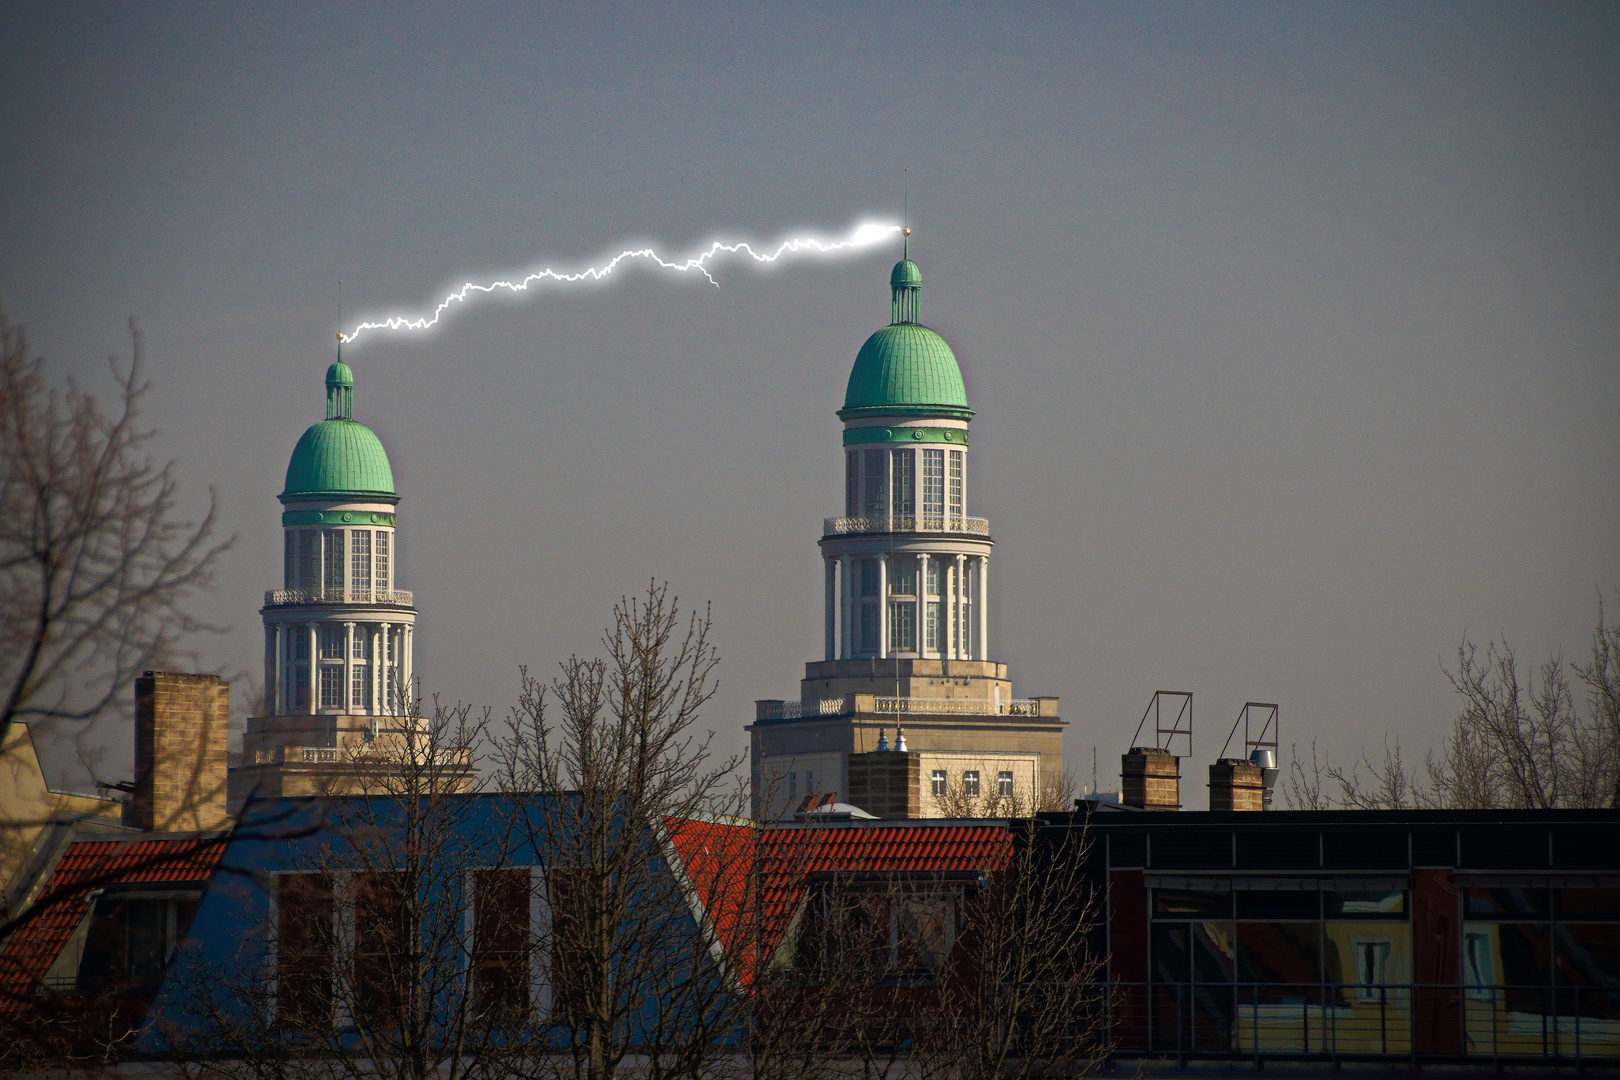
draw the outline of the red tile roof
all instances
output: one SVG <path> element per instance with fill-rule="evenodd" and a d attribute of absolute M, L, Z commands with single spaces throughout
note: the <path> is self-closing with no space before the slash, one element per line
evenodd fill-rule
<path fill-rule="evenodd" d="M 1011 852 L 1011 839 L 1004 824 L 920 823 L 832 823 L 758 828 L 753 825 L 670 819 L 666 824 L 673 844 L 682 861 L 688 885 L 726 951 L 734 971 L 745 984 L 751 981 L 755 959 L 774 950 L 815 875 L 830 872 L 907 872 L 992 871 L 1005 866 Z M 756 874 L 763 883 L 756 927 L 753 884 Z"/>
<path fill-rule="evenodd" d="M 0 1016 L 21 1009 L 84 917 L 86 897 L 93 889 L 143 883 L 208 882 L 225 848 L 225 837 L 77 841 L 68 846 L 35 902 L 36 911 L 0 944 Z"/>

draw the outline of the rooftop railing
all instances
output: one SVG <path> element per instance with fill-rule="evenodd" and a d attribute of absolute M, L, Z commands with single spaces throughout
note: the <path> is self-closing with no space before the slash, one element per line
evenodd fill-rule
<path fill-rule="evenodd" d="M 872 533 L 933 533 L 989 536 L 989 519 L 980 517 L 917 517 L 832 517 L 824 519 L 824 536 Z"/>
<path fill-rule="evenodd" d="M 1057 717 L 1057 698 L 1012 699 L 1008 700 L 883 696 L 851 694 L 836 698 L 826 698 L 808 702 L 765 699 L 756 701 L 756 721 L 780 721 L 865 714 L 896 715 L 952 715 L 1018 717 Z"/>
<path fill-rule="evenodd" d="M 873 711 L 882 714 L 946 714 L 1014 716 L 1039 716 L 1039 699 L 1012 699 L 1005 701 L 986 699 L 951 699 L 908 697 L 875 697 Z"/>
<path fill-rule="evenodd" d="M 414 607 L 413 592 L 406 590 L 397 590 L 390 592 L 378 592 L 351 590 L 346 594 L 342 590 L 318 591 L 281 589 L 265 591 L 265 607 L 343 604 L 354 605 L 403 607 Z"/>

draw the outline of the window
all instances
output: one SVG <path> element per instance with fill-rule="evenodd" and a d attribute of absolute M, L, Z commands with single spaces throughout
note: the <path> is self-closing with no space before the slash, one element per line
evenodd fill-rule
<path fill-rule="evenodd" d="M 354 964 L 356 1001 L 366 1003 L 366 1026 L 386 1030 L 398 1029 L 413 1001 L 412 968 L 413 934 L 406 892 L 408 876 L 398 872 L 370 872 L 357 875 L 354 897 Z"/>
<path fill-rule="evenodd" d="M 296 532 L 287 530 L 284 534 L 284 589 L 291 590 L 297 588 L 296 577 L 297 567 Z"/>
<path fill-rule="evenodd" d="M 860 486 L 859 451 L 847 451 L 846 456 L 846 497 L 845 514 L 849 517 L 857 517 L 860 513 Z"/>
<path fill-rule="evenodd" d="M 351 532 L 351 556 L 350 591 L 353 598 L 366 599 L 370 597 L 372 577 L 371 532 L 367 530 L 356 530 Z"/>
<path fill-rule="evenodd" d="M 1001 798 L 1008 799 L 1014 796 L 1014 782 L 1013 773 L 1008 770 L 998 771 L 998 794 Z"/>
<path fill-rule="evenodd" d="M 325 544 L 324 585 L 323 590 L 328 597 L 341 596 L 345 579 L 344 546 L 344 530 L 326 530 L 323 535 Z"/>
<path fill-rule="evenodd" d="M 355 663 L 352 668 L 351 693 L 351 708 L 358 711 L 369 711 L 371 707 L 371 691 L 369 675 L 369 666 L 362 663 Z"/>
<path fill-rule="evenodd" d="M 863 597 L 876 597 L 879 592 L 880 567 L 877 559 L 871 558 L 859 560 L 860 570 L 860 590 L 859 595 Z"/>
<path fill-rule="evenodd" d="M 321 589 L 319 573 L 320 569 L 320 551 L 321 533 L 317 530 L 301 530 L 296 533 L 298 540 L 298 578 L 295 588 L 310 593 L 318 593 Z"/>
<path fill-rule="evenodd" d="M 942 640 L 943 640 L 941 611 L 942 605 L 936 601 L 926 601 L 925 638 L 926 647 L 929 651 L 938 652 L 943 649 Z"/>
<path fill-rule="evenodd" d="M 936 797 L 944 797 L 947 793 L 947 775 L 945 770 L 937 769 L 932 771 L 931 778 L 931 793 Z"/>
<path fill-rule="evenodd" d="M 368 661 L 371 657 L 371 643 L 370 626 L 366 624 L 357 624 L 353 630 L 351 656 L 356 661 Z"/>
<path fill-rule="evenodd" d="M 864 516 L 873 519 L 886 518 L 887 498 L 885 482 L 885 452 L 881 450 L 866 450 L 864 454 Z"/>
<path fill-rule="evenodd" d="M 1491 1001 L 1495 998 L 1496 973 L 1490 928 L 1465 928 L 1463 944 L 1463 955 L 1464 983 L 1468 987 L 1467 998 L 1478 1001 Z"/>
<path fill-rule="evenodd" d="M 915 559 L 908 557 L 896 557 L 890 565 L 890 588 L 891 594 L 911 596 L 916 594 L 917 565 Z"/>
<path fill-rule="evenodd" d="M 907 522 L 915 516 L 914 499 L 914 454 L 908 450 L 895 450 L 892 455 L 892 476 L 893 496 L 892 517 Z"/>
<path fill-rule="evenodd" d="M 890 603 L 890 649 L 897 651 L 913 651 L 916 647 L 916 604 L 909 601 L 895 601 Z"/>
<path fill-rule="evenodd" d="M 597 966 L 593 961 L 588 914 L 590 907 L 589 879 L 586 871 L 554 867 L 547 870 L 548 895 L 552 916 L 552 947 L 551 968 L 553 1019 L 568 1024 L 583 1021 L 585 1004 L 592 1000 Z"/>
<path fill-rule="evenodd" d="M 980 793 L 980 772 L 976 770 L 968 770 L 963 773 L 963 785 L 965 797 L 976 798 Z"/>
<path fill-rule="evenodd" d="M 474 877 L 474 996 L 478 1009 L 511 1016 L 523 1016 L 529 1011 L 530 885 L 528 868 L 505 868 L 476 871 Z"/>
<path fill-rule="evenodd" d="M 928 595 L 937 596 L 942 595 L 941 579 L 943 563 L 940 558 L 926 558 L 925 588 Z"/>
<path fill-rule="evenodd" d="M 874 654 L 878 652 L 880 643 L 879 606 L 874 601 L 861 604 L 860 619 L 860 651 Z"/>
<path fill-rule="evenodd" d="M 344 707 L 343 693 L 344 689 L 343 681 L 344 671 L 342 667 L 337 665 L 320 667 L 320 707 L 327 709 L 340 709 Z"/>
<path fill-rule="evenodd" d="M 377 531 L 375 535 L 375 554 L 374 558 L 375 580 L 375 590 L 378 595 L 383 596 L 390 592 L 389 579 L 389 559 L 390 533 L 383 531 Z"/>
<path fill-rule="evenodd" d="M 319 1032 L 329 1030 L 332 1018 L 332 985 L 335 906 L 331 878 L 323 874 L 279 874 L 276 927 L 276 1019 L 280 1026 Z"/>
<path fill-rule="evenodd" d="M 1391 939 L 1379 939 L 1351 938 L 1351 952 L 1355 967 L 1355 999 L 1359 1002 L 1375 1003 L 1384 999 L 1389 981 L 1389 963 L 1392 947 Z"/>
<path fill-rule="evenodd" d="M 811 794 L 815 793 L 814 780 L 814 772 L 808 769 L 805 773 L 805 789 L 807 794 Z"/>
<path fill-rule="evenodd" d="M 146 896 L 111 890 L 96 900 L 77 978 L 77 991 L 89 994 L 153 987 L 162 980 L 172 955 L 182 941 L 201 898 L 195 895 Z"/>
<path fill-rule="evenodd" d="M 964 452 L 959 450 L 950 450 L 948 499 L 949 515 L 953 524 L 960 525 L 964 515 Z"/>
<path fill-rule="evenodd" d="M 340 624 L 320 624 L 319 629 L 320 655 L 321 660 L 343 660 L 345 654 L 346 628 Z"/>
<path fill-rule="evenodd" d="M 945 504 L 944 463 L 945 451 L 926 449 L 922 451 L 923 463 L 923 479 L 922 498 L 925 526 L 931 528 L 943 528 Z"/>
<path fill-rule="evenodd" d="M 794 804 L 798 797 L 797 778 L 797 773 L 790 771 L 787 775 L 787 793 L 789 805 L 789 809 L 792 809 Z"/>

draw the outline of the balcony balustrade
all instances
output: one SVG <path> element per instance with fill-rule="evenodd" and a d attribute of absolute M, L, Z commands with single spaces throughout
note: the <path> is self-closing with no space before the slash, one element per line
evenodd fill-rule
<path fill-rule="evenodd" d="M 379 606 L 409 608 L 414 607 L 413 592 L 406 590 L 396 590 L 392 592 L 375 592 L 352 590 L 345 594 L 342 590 L 316 591 L 283 589 L 266 591 L 264 607 L 323 605 Z"/>
<path fill-rule="evenodd" d="M 990 536 L 988 518 L 976 517 L 949 518 L 917 517 L 833 517 L 824 519 L 824 537 L 870 533 L 932 533 L 952 535 Z"/>
<path fill-rule="evenodd" d="M 773 700 L 756 700 L 756 721 L 783 721 L 865 714 L 894 715 L 951 715 L 1025 717 L 1056 716 L 1056 698 L 1011 699 L 1002 701 L 990 699 L 954 699 L 923 697 L 892 697 L 852 694 L 837 698 L 829 698 L 808 702 Z M 1043 711 L 1042 701 L 1049 703 Z"/>

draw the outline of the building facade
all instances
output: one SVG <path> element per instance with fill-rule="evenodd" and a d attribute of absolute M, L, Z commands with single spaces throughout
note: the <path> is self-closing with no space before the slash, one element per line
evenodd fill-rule
<path fill-rule="evenodd" d="M 988 564 L 994 546 L 987 519 L 968 514 L 969 407 L 958 362 L 944 338 L 919 322 L 920 268 L 907 257 L 891 273 L 891 324 L 871 335 L 857 355 L 839 417 L 843 424 L 844 513 L 825 520 L 820 545 L 824 566 L 824 656 L 807 666 L 798 701 L 760 700 L 750 728 L 755 812 L 780 818 L 811 796 L 850 789 L 850 755 L 879 752 L 916 754 L 921 797 L 908 803 L 926 816 L 978 816 L 1029 811 L 1061 784 L 1061 731 L 1055 698 L 1015 699 L 1006 664 L 991 659 Z"/>
<path fill-rule="evenodd" d="M 387 455 L 377 435 L 353 417 L 354 375 L 340 358 L 326 372 L 326 417 L 306 430 L 292 453 L 281 495 L 284 558 L 281 588 L 268 590 L 260 613 L 264 624 L 264 715 L 248 719 L 241 758 L 232 772 L 232 795 L 237 804 L 252 790 L 264 795 L 308 795 L 329 789 L 362 749 L 384 745 L 410 722 L 413 644 L 416 614 L 412 592 L 395 587 L 398 496 Z"/>

